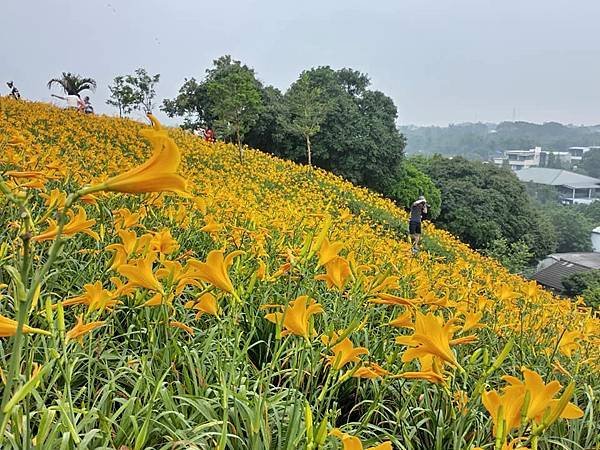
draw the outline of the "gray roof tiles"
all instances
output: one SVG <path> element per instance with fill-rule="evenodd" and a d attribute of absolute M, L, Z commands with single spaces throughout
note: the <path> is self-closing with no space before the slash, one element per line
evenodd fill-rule
<path fill-rule="evenodd" d="M 588 271 L 591 269 L 566 261 L 558 261 L 534 274 L 532 278 L 542 285 L 558 291 L 563 291 L 564 287 L 562 283 L 562 280 L 567 277 L 574 274 Z"/>
<path fill-rule="evenodd" d="M 515 173 L 519 179 L 524 182 L 533 182 L 539 184 L 558 186 L 566 186 L 578 188 L 596 187 L 600 187 L 600 179 L 595 178 L 560 169 L 542 168 L 533 167 L 516 171 Z"/>

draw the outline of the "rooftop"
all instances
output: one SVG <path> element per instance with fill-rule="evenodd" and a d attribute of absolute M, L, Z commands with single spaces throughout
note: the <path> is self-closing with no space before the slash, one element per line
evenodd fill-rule
<path fill-rule="evenodd" d="M 572 252 L 570 253 L 556 253 L 548 255 L 548 257 L 556 260 L 576 264 L 585 268 L 592 269 L 600 269 L 600 253 L 594 252 Z"/>
<path fill-rule="evenodd" d="M 577 188 L 600 187 L 600 179 L 598 179 L 561 169 L 541 168 L 534 167 L 521 170 L 515 173 L 522 182 L 530 182 L 547 185 L 558 186 L 565 186 Z"/>
<path fill-rule="evenodd" d="M 561 281 L 565 278 L 576 273 L 586 272 L 591 269 L 566 261 L 558 261 L 541 270 L 533 275 L 532 279 L 545 286 L 558 291 L 563 291 L 564 287 Z"/>

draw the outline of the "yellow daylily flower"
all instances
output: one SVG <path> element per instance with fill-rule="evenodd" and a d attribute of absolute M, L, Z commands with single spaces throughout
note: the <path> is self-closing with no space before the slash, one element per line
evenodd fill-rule
<path fill-rule="evenodd" d="M 198 311 L 195 317 L 198 320 L 203 314 L 207 314 L 215 316 L 219 316 L 219 308 L 217 300 L 215 296 L 210 293 L 205 293 L 196 300 L 187 302 L 184 306 L 189 309 L 193 309 Z"/>
<path fill-rule="evenodd" d="M 169 229 L 165 228 L 160 231 L 155 233 L 154 232 L 149 244 L 150 250 L 154 252 L 166 255 L 170 254 L 176 251 L 179 247 L 178 242 L 173 238 Z"/>
<path fill-rule="evenodd" d="M 352 376 L 356 378 L 362 378 L 371 379 L 380 378 L 384 376 L 390 375 L 390 372 L 384 369 L 376 363 L 371 363 L 366 366 L 362 366 L 353 372 Z"/>
<path fill-rule="evenodd" d="M 414 371 L 404 372 L 396 377 L 411 379 L 421 379 L 437 384 L 443 384 L 445 380 L 442 370 L 443 363 L 436 356 L 430 355 L 424 355 L 418 358 L 420 367 L 420 371 Z"/>
<path fill-rule="evenodd" d="M 328 238 L 324 238 L 319 250 L 318 254 L 319 258 L 317 267 L 323 266 L 334 259 L 344 247 L 343 243 L 338 241 L 334 242 L 330 242 Z"/>
<path fill-rule="evenodd" d="M 356 437 L 342 432 L 339 428 L 335 428 L 331 430 L 330 435 L 335 437 L 341 440 L 343 448 L 343 450 L 364 450 L 364 447 L 360 439 Z M 367 448 L 366 450 L 392 450 L 392 446 L 390 441 L 387 441 L 375 446 Z"/>
<path fill-rule="evenodd" d="M 331 349 L 333 356 L 326 356 L 327 364 L 332 366 L 332 369 L 339 370 L 351 362 L 359 362 L 360 360 L 359 356 L 370 352 L 364 347 L 355 347 L 349 338 L 347 337 L 332 346 Z M 322 338 L 323 342 L 327 345 L 338 340 L 338 336 L 337 333 L 333 333 L 332 337 L 324 336 Z"/>
<path fill-rule="evenodd" d="M 420 356 L 428 354 L 436 356 L 454 366 L 459 366 L 456 358 L 450 347 L 450 342 L 452 335 L 452 327 L 453 321 L 444 322 L 443 318 L 436 316 L 432 313 L 424 315 L 417 309 L 415 320 L 415 330 L 413 335 L 396 338 L 397 342 L 414 348 L 407 349 L 402 357 L 402 362 L 408 362 Z"/>
<path fill-rule="evenodd" d="M 98 281 L 92 284 L 86 284 L 83 288 L 85 293 L 79 296 L 68 299 L 62 302 L 63 306 L 69 306 L 83 304 L 88 305 L 88 311 L 100 310 L 101 312 L 107 309 L 112 309 L 121 302 L 115 299 L 115 294 L 105 289 L 103 289 L 102 282 Z"/>
<path fill-rule="evenodd" d="M 554 400 L 554 397 L 561 388 L 560 383 L 555 380 L 545 384 L 541 376 L 536 372 L 526 368 L 522 368 L 523 376 L 524 380 L 522 381 L 515 377 L 505 376 L 503 378 L 509 385 L 503 390 L 508 394 L 523 392 L 529 392 L 529 400 L 525 418 L 541 423 L 544 414 L 556 404 L 558 400 Z M 569 402 L 567 405 L 565 416 L 561 415 L 560 417 L 567 418 L 577 418 L 583 416 L 583 412 L 576 406 Z"/>

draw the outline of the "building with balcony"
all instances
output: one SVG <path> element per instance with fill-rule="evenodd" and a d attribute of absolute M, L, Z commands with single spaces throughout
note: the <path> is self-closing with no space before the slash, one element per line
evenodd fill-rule
<path fill-rule="evenodd" d="M 557 190 L 561 202 L 565 204 L 589 204 L 596 200 L 600 197 L 600 179 L 593 178 L 565 170 L 559 169 L 533 167 L 516 171 L 516 176 L 524 183 L 532 183 L 541 185 L 552 186 Z"/>

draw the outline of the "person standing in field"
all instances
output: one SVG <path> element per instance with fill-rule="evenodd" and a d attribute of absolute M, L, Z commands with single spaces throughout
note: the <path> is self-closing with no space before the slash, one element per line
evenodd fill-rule
<path fill-rule="evenodd" d="M 85 96 L 83 102 L 83 112 L 86 114 L 92 114 L 94 113 L 94 109 L 92 105 L 91 104 L 90 98 L 89 96 Z"/>
<path fill-rule="evenodd" d="M 210 142 L 215 142 L 215 138 L 213 130 L 209 127 L 207 126 L 206 130 L 204 132 L 204 137 L 205 141 Z"/>
<path fill-rule="evenodd" d="M 66 102 L 67 108 L 77 109 L 78 111 L 83 112 L 85 105 L 79 94 L 70 94 L 65 96 L 65 97 L 54 94 L 50 94 L 54 97 Z"/>
<path fill-rule="evenodd" d="M 8 95 L 14 98 L 14 99 L 19 100 L 21 99 L 21 96 L 19 91 L 14 84 L 14 82 L 12 81 L 10 81 L 6 83 L 9 89 L 10 89 L 10 94 Z"/>
<path fill-rule="evenodd" d="M 424 196 L 420 196 L 411 206 L 410 212 L 409 227 L 409 233 L 411 238 L 412 244 L 412 251 L 414 254 L 418 253 L 419 247 L 418 247 L 421 236 L 422 231 L 421 226 L 423 215 L 427 213 L 427 209 L 428 207 L 427 202 Z"/>

